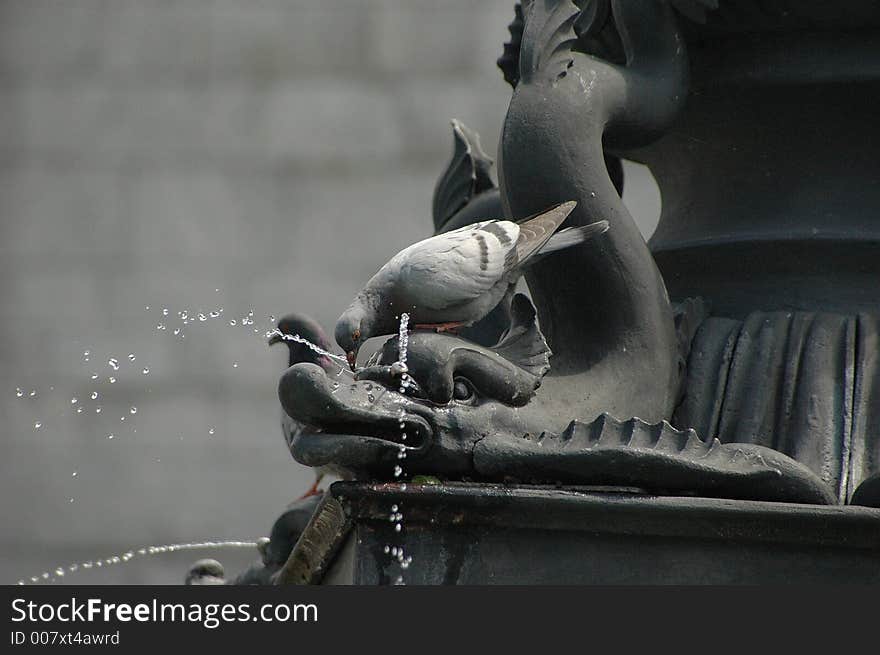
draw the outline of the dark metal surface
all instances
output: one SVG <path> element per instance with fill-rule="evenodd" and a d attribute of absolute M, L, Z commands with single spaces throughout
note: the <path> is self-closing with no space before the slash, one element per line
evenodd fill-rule
<path fill-rule="evenodd" d="M 880 9 L 865 2 L 847 4 L 849 15 L 810 0 L 787 12 L 741 2 L 689 0 L 605 1 L 533 0 L 518 8 L 500 64 L 513 90 L 499 145 L 497 191 L 475 134 L 458 126 L 455 155 L 435 194 L 435 227 L 463 225 L 500 206 L 507 218 L 523 218 L 562 201 L 578 202 L 566 226 L 608 221 L 608 234 L 549 257 L 532 267 L 527 278 L 540 325 L 513 325 L 545 338 L 554 354 L 529 393 L 521 393 L 531 359 L 447 335 L 418 335 L 411 340 L 411 371 L 425 397 L 397 396 L 396 380 L 358 381 L 341 389 L 317 367 L 300 363 L 282 377 L 281 400 L 290 414 L 324 430 L 301 438 L 293 452 L 305 464 L 356 463 L 355 469 L 383 476 L 405 454 L 408 472 L 487 481 L 637 485 L 644 494 L 565 488 L 447 484 L 442 486 L 339 484 L 332 488 L 352 531 L 343 547 L 341 529 L 308 547 L 346 553 L 330 578 L 362 584 L 392 583 L 386 546 L 397 541 L 387 514 L 392 503 L 406 508 L 402 538 L 414 562 L 407 582 L 431 584 L 505 582 L 683 583 L 880 581 L 880 509 L 880 493 L 880 220 L 877 106 L 880 102 Z M 649 250 L 618 194 L 608 154 L 635 158 L 651 166 L 661 190 L 664 211 Z M 402 428 L 415 439 L 395 442 L 396 411 L 405 406 Z M 392 341 L 383 353 L 385 369 L 397 355 Z M 500 332 L 494 322 L 480 337 Z"/>
<path fill-rule="evenodd" d="M 351 578 L 332 581 L 359 584 L 390 584 L 393 580 L 391 561 L 383 547 L 399 538 L 387 518 L 391 503 L 399 504 L 406 517 L 402 541 L 413 560 L 405 578 L 408 584 L 635 583 L 715 583 L 880 582 L 880 510 L 855 507 L 835 507 L 681 497 L 656 497 L 632 492 L 483 485 L 417 485 L 336 483 L 329 492 L 339 500 L 353 529 L 346 547 L 352 551 L 346 571 Z M 322 546 L 335 552 L 341 545 L 330 541 Z"/>

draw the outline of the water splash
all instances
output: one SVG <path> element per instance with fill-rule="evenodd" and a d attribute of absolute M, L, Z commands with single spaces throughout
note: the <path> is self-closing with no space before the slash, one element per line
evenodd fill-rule
<path fill-rule="evenodd" d="M 268 339 L 276 336 L 285 341 L 292 341 L 304 345 L 316 353 L 326 357 L 340 364 L 341 369 L 351 373 L 348 367 L 348 363 L 345 357 L 329 352 L 297 334 L 292 335 L 284 333 L 277 329 L 266 331 L 265 336 Z"/>
<path fill-rule="evenodd" d="M 227 540 L 225 541 L 204 541 L 143 547 L 127 551 L 120 555 L 114 555 L 109 557 L 71 564 L 65 567 L 55 567 L 53 571 L 47 571 L 29 578 L 19 580 L 17 585 L 36 584 L 44 582 L 52 583 L 67 575 L 81 571 L 127 563 L 136 558 L 152 556 L 176 552 L 199 550 L 229 548 L 256 548 L 257 540 Z"/>
<path fill-rule="evenodd" d="M 408 349 L 408 327 L 410 316 L 406 313 L 401 313 L 398 335 L 398 360 L 394 366 L 401 374 L 401 384 L 399 390 L 401 397 L 401 404 L 398 415 L 399 419 L 398 427 L 401 431 L 401 442 L 406 442 L 407 436 L 405 430 L 405 415 L 406 392 L 410 384 L 407 365 Z M 394 545 L 389 544 L 384 547 L 384 552 L 389 555 L 398 563 L 400 571 L 394 581 L 394 585 L 405 585 L 404 573 L 409 567 L 412 561 L 412 557 L 406 555 L 402 544 Z M 392 504 L 389 519 L 396 534 L 402 534 L 404 525 L 404 516 L 399 504 Z M 395 479 L 399 479 L 406 474 L 401 464 L 396 464 L 392 471 Z M 406 447 L 401 443 L 397 459 L 402 460 L 406 455 Z M 401 484 L 401 490 L 405 490 L 406 484 Z"/>

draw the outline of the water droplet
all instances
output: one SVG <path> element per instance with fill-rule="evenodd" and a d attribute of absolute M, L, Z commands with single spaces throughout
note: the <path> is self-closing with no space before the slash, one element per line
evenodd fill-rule
<path fill-rule="evenodd" d="M 73 504 L 75 499 L 72 497 L 69 498 L 69 503 Z"/>
<path fill-rule="evenodd" d="M 162 315 L 164 316 L 168 316 L 169 312 L 170 311 L 166 308 L 163 308 L 162 311 Z"/>
<path fill-rule="evenodd" d="M 134 353 L 129 353 L 128 358 L 129 361 L 135 361 L 136 357 Z"/>
<path fill-rule="evenodd" d="M 150 310 L 150 306 L 148 305 L 146 305 L 145 308 L 146 311 L 149 311 Z"/>
<path fill-rule="evenodd" d="M 73 471 L 71 475 L 73 478 L 77 477 L 78 473 L 77 471 Z"/>
<path fill-rule="evenodd" d="M 34 428 L 35 430 L 39 430 L 42 426 L 42 423 L 38 421 L 34 423 Z"/>
<path fill-rule="evenodd" d="M 384 545 L 384 553 L 388 554 L 390 551 L 390 546 L 386 545 L 385 547 Z"/>
<path fill-rule="evenodd" d="M 111 433 L 107 435 L 108 440 L 113 440 L 115 437 L 115 435 Z"/>
<path fill-rule="evenodd" d="M 75 397 L 72 397 L 70 403 L 72 404 L 76 404 L 78 401 L 79 400 Z"/>
<path fill-rule="evenodd" d="M 208 432 L 209 435 L 214 435 L 215 431 L 213 427 L 209 429 Z"/>
<path fill-rule="evenodd" d="M 399 523 L 397 523 L 394 528 L 396 532 L 401 532 L 402 528 L 402 525 Z"/>
<path fill-rule="evenodd" d="M 220 316 L 220 312 L 218 311 L 211 311 L 210 313 L 210 317 L 213 318 L 217 318 Z"/>
<path fill-rule="evenodd" d="M 395 477 L 399 477 L 403 472 L 402 467 L 399 465 L 395 465 L 393 473 Z"/>
<path fill-rule="evenodd" d="M 231 326 L 235 326 L 237 324 L 235 319 L 233 319 L 229 321 L 229 325 Z"/>
<path fill-rule="evenodd" d="M 115 358 L 110 358 L 108 361 L 108 366 L 109 366 L 115 371 L 119 369 L 118 362 L 119 361 Z"/>
<path fill-rule="evenodd" d="M 205 322 L 203 321 L 207 320 L 207 316 L 203 313 L 199 313 L 198 316 L 198 320 L 201 322 Z"/>
<path fill-rule="evenodd" d="M 398 506 L 397 504 L 393 504 L 391 507 L 391 511 L 393 512 L 397 512 L 398 510 Z"/>
<path fill-rule="evenodd" d="M 16 397 L 20 397 L 19 398 L 23 396 L 23 391 L 19 388 L 17 386 L 16 391 Z"/>
<path fill-rule="evenodd" d="M 102 408 L 99 406 L 98 408 L 97 406 L 95 410 L 96 414 L 100 414 L 102 412 Z"/>
<path fill-rule="evenodd" d="M 125 416 L 121 416 L 123 417 L 120 417 L 120 421 L 124 422 L 125 420 Z"/>
<path fill-rule="evenodd" d="M 137 408 L 134 406 L 133 405 L 130 409 L 130 413 L 133 415 L 137 413 Z"/>
<path fill-rule="evenodd" d="M 166 328 L 165 324 L 161 323 L 157 324 L 157 330 L 162 331 L 166 330 Z"/>
<path fill-rule="evenodd" d="M 143 367 L 142 374 L 144 375 L 148 375 L 150 371 L 150 369 L 146 367 L 144 369 Z"/>
<path fill-rule="evenodd" d="M 31 390 L 28 395 L 32 398 L 36 396 L 36 392 L 35 390 Z"/>
<path fill-rule="evenodd" d="M 174 329 L 173 333 L 175 336 L 180 334 L 180 328 L 175 328 L 177 329 Z"/>
<path fill-rule="evenodd" d="M 94 391 L 90 394 L 90 398 L 95 401 L 98 397 L 98 392 Z"/>
<path fill-rule="evenodd" d="M 83 408 L 82 407 L 78 407 L 76 411 L 77 411 L 77 414 L 81 414 L 83 410 Z"/>
<path fill-rule="evenodd" d="M 238 363 L 236 362 L 233 363 L 233 368 L 238 368 Z"/>
<path fill-rule="evenodd" d="M 90 352 L 91 351 L 87 350 L 83 352 L 83 357 L 88 357 L 90 356 Z"/>
<path fill-rule="evenodd" d="M 116 382 L 116 378 L 111 376 L 107 379 L 110 384 L 114 384 Z"/>
<path fill-rule="evenodd" d="M 97 373 L 91 375 L 91 379 L 94 380 L 98 379 L 98 377 L 99 377 Z"/>

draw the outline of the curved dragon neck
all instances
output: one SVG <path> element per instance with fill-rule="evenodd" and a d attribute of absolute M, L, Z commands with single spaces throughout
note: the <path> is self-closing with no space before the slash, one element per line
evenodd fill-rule
<path fill-rule="evenodd" d="M 575 41 L 572 16 L 579 11 L 570 0 L 535 0 L 528 8 L 520 57 L 520 76 L 504 123 L 499 150 L 499 175 L 505 211 L 512 217 L 526 216 L 561 201 L 576 200 L 579 204 L 565 225 L 582 225 L 604 218 L 612 225 L 607 234 L 557 254 L 534 266 L 527 277 L 544 331 L 554 353 L 551 376 L 546 379 L 545 402 L 564 404 L 588 421 L 605 411 L 622 418 L 637 416 L 653 421 L 670 416 L 678 386 L 678 357 L 672 315 L 663 280 L 636 225 L 620 199 L 608 175 L 603 159 L 603 139 L 629 144 L 654 136 L 674 115 L 686 75 L 683 48 L 663 3 L 642 3 L 634 9 L 621 2 L 613 7 L 631 67 L 619 67 L 570 50 Z M 652 73 L 632 67 L 639 61 L 651 62 Z M 585 376 L 585 382 L 573 384 L 570 376 Z M 651 50 L 649 57 L 639 57 L 639 50 Z"/>

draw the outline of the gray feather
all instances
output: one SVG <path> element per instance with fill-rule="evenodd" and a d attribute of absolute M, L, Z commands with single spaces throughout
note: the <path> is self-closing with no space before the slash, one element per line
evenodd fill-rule
<path fill-rule="evenodd" d="M 516 247 L 517 258 L 515 264 L 524 265 L 528 259 L 537 253 L 547 243 L 577 205 L 576 201 L 570 201 L 558 205 L 550 209 L 518 222 L 520 232 Z"/>
<path fill-rule="evenodd" d="M 597 222 L 582 226 L 565 228 L 555 233 L 543 247 L 538 251 L 538 255 L 544 255 L 577 245 L 606 232 L 610 227 L 609 223 L 605 219 Z"/>

